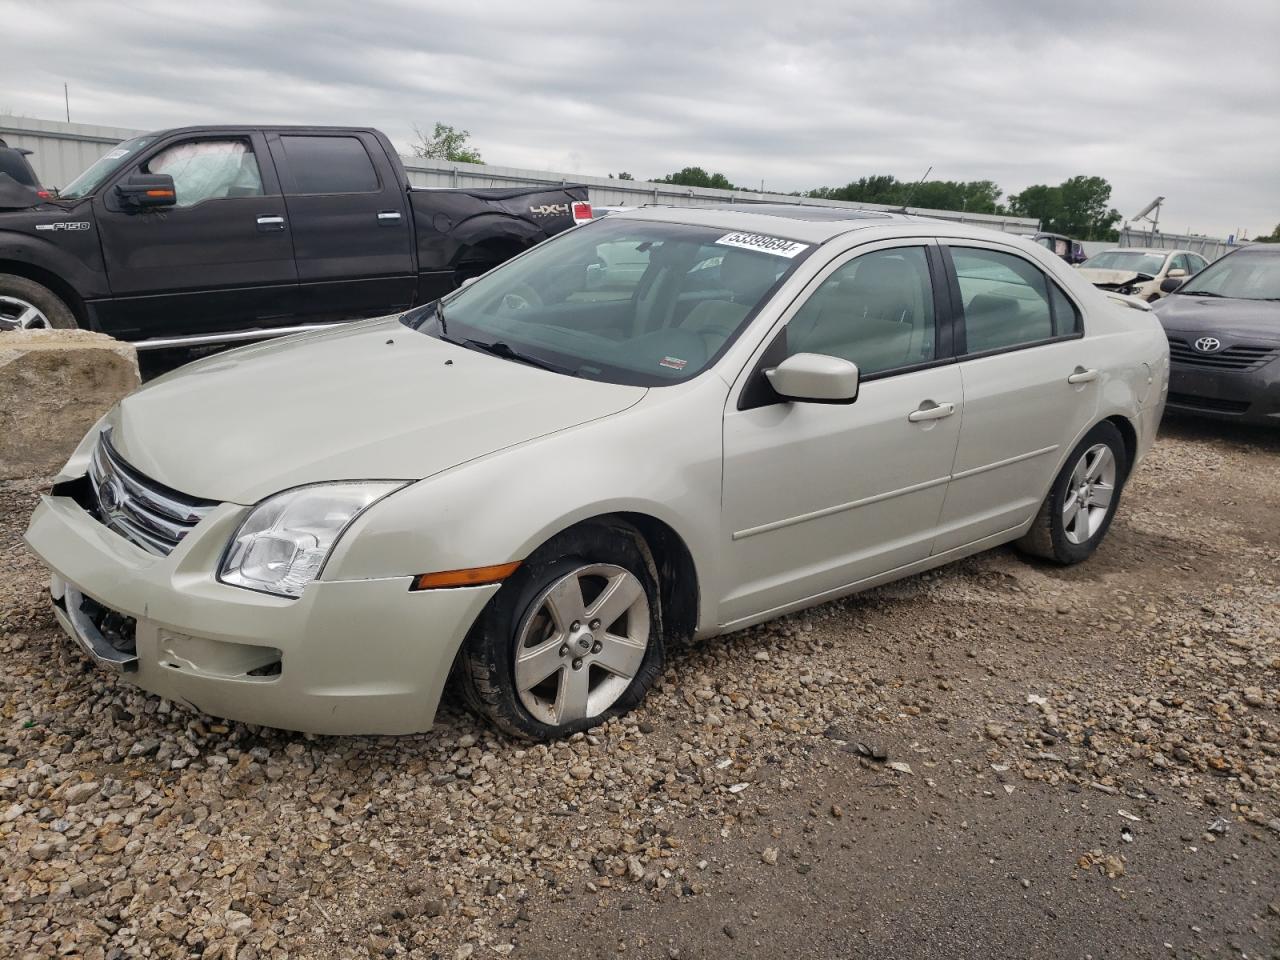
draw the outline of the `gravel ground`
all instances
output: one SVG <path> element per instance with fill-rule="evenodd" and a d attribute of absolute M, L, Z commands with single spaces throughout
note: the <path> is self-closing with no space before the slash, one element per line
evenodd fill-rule
<path fill-rule="evenodd" d="M 43 573 L 19 542 L 39 484 L 0 484 L 0 653 L 0 956 L 181 957 L 657 957 L 1280 956 L 1280 436 L 1173 421 L 1129 487 L 1107 543 L 1088 564 L 1067 570 L 1027 563 L 1006 549 L 673 654 L 664 683 L 636 715 L 565 743 L 535 747 L 498 736 L 449 703 L 431 734 L 405 738 L 316 738 L 224 723 L 139 693 L 90 666 L 60 634 L 46 607 Z"/>

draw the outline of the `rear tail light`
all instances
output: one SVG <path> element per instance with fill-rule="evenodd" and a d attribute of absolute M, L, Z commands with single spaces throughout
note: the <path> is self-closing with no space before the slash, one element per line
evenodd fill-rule
<path fill-rule="evenodd" d="M 577 225 L 593 220 L 592 205 L 588 202 L 575 202 L 572 206 L 572 215 L 576 226 Z"/>
<path fill-rule="evenodd" d="M 37 196 L 43 199 L 51 199 L 53 195 L 50 191 L 41 189 L 43 190 L 37 190 Z"/>

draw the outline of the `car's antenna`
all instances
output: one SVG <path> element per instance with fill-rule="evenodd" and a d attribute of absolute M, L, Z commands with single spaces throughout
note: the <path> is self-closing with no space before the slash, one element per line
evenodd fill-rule
<path fill-rule="evenodd" d="M 904 202 L 899 212 L 905 214 L 908 212 L 908 206 L 915 193 L 918 188 L 927 178 L 932 169 L 931 165 L 925 172 L 918 182 L 913 185 Z"/>

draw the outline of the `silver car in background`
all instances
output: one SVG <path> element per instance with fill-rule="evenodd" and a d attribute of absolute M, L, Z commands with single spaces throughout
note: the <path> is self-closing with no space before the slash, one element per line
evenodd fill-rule
<path fill-rule="evenodd" d="M 398 733 L 428 729 L 451 673 L 474 709 L 511 734 L 542 739 L 578 732 L 637 705 L 662 671 L 668 645 L 741 628 L 1015 540 L 1029 554 L 1065 565 L 1086 559 L 1105 537 L 1127 478 L 1154 440 L 1167 393 L 1168 343 L 1151 313 L 1114 304 L 1060 260 L 1027 239 L 907 216 L 805 206 L 623 211 L 545 242 L 438 302 L 403 315 L 215 355 L 150 383 L 111 411 L 84 440 L 33 517 L 26 540 L 52 571 L 52 601 L 63 628 L 97 660 L 148 690 L 219 716 L 318 733 Z"/>

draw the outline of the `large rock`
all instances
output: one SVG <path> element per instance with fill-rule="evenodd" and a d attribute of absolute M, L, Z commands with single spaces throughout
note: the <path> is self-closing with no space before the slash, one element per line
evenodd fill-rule
<path fill-rule="evenodd" d="M 140 376 L 134 347 L 101 334 L 80 330 L 33 330 L 0 333 L 0 479 L 49 476 L 57 472 L 86 432 L 110 407 L 139 386 Z"/>

